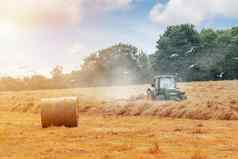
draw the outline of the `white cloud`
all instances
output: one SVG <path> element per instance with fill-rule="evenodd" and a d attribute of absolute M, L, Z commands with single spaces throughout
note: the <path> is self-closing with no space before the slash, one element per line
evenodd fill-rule
<path fill-rule="evenodd" d="M 92 43 L 88 44 L 84 39 L 89 36 L 86 29 L 84 38 L 80 39 L 74 34 L 80 35 L 75 30 L 80 28 L 80 24 L 87 20 L 91 20 L 90 15 L 95 14 L 95 18 L 100 18 L 101 13 L 124 9 L 129 7 L 132 1 L 133 0 L 6 0 L 0 0 L 0 39 L 1 43 L 0 52 L 0 67 L 5 69 L 0 70 L 0 75 L 17 75 L 21 74 L 28 75 L 29 70 L 36 70 L 41 73 L 45 74 L 50 71 L 51 68 L 59 64 L 64 66 L 65 70 L 69 72 L 71 70 L 79 67 L 81 61 L 88 53 L 89 48 L 96 48 Z M 19 66 L 29 66 L 26 68 L 19 69 Z M 76 40 L 75 44 L 71 43 Z M 95 41 L 94 45 L 98 45 Z M 101 37 L 105 35 L 104 33 Z"/>
<path fill-rule="evenodd" d="M 1 3 L 0 10 L 1 10 L 0 15 L 0 23 L 4 18 L 4 21 L 12 21 L 24 27 L 39 27 L 48 27 L 55 26 L 59 27 L 73 24 L 78 24 L 84 16 L 87 16 L 87 14 L 95 13 L 97 14 L 102 11 L 109 11 L 117 9 L 127 8 L 133 0 L 73 0 L 40 0 L 42 1 L 36 0 L 10 0 L 6 1 L 4 0 L 0 0 L 0 5 Z"/>
<path fill-rule="evenodd" d="M 210 18 L 214 18 L 217 16 L 223 16 L 233 18 L 238 18 L 238 1 L 236 0 L 188 0 L 171 0 L 166 4 L 162 4 L 159 2 L 154 6 L 150 12 L 150 16 L 152 20 L 160 25 L 169 25 L 187 23 L 191 23 L 197 25 L 201 23 L 203 21 Z"/>
<path fill-rule="evenodd" d="M 69 48 L 68 53 L 73 55 L 77 54 L 81 54 L 86 52 L 87 49 L 86 48 L 84 45 L 78 43 L 74 43 L 72 46 L 72 47 Z"/>
<path fill-rule="evenodd" d="M 120 9 L 129 7 L 130 3 L 134 0 L 81 0 L 83 5 L 84 5 L 88 8 L 86 9 L 92 10 L 92 8 L 98 10 L 105 10 Z"/>

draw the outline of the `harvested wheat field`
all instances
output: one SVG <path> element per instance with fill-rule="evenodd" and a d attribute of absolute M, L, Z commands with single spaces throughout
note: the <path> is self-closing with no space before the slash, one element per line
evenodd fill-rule
<path fill-rule="evenodd" d="M 144 100 L 143 95 L 148 85 L 135 86 L 84 88 L 57 90 L 23 91 L 15 92 L 0 92 L 0 158 L 3 159 L 110 159 L 126 159 L 130 158 L 134 159 L 238 159 L 238 153 L 238 108 L 238 81 L 220 81 L 218 82 L 204 82 L 180 83 L 179 88 L 187 93 L 188 99 L 181 102 L 153 102 Z M 56 127 L 52 127 L 45 129 L 41 129 L 40 108 L 40 98 L 61 97 L 64 96 L 79 96 L 79 126 L 75 128 Z"/>

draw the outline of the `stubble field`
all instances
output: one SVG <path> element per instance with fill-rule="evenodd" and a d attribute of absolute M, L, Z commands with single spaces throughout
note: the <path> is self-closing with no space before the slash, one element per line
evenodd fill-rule
<path fill-rule="evenodd" d="M 180 102 L 155 102 L 147 101 L 142 98 L 145 91 L 148 85 L 118 87 L 79 88 L 75 89 L 53 90 L 23 91 L 17 92 L 0 92 L 0 158 L 13 159 L 88 159 L 128 159 L 126 158 L 146 159 L 234 159 L 238 158 L 238 81 L 222 81 L 220 82 L 204 82 L 180 83 L 179 88 L 187 93 L 188 100 Z M 63 96 L 78 96 L 80 99 L 79 108 L 79 127 L 75 128 L 53 127 L 46 129 L 41 129 L 39 103 L 41 98 L 54 97 L 60 97 Z"/>

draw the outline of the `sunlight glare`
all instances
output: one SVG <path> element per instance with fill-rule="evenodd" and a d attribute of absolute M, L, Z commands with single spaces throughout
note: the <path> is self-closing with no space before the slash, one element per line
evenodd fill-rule
<path fill-rule="evenodd" d="M 17 39 L 17 38 L 19 31 L 17 25 L 12 22 L 4 21 L 2 22 L 0 22 L 0 38 L 3 39 L 1 38 L 13 40 Z"/>

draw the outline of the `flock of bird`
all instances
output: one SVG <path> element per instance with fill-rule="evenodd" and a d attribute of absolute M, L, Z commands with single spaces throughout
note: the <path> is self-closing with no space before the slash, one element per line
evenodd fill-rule
<path fill-rule="evenodd" d="M 194 52 L 195 54 L 196 49 L 197 48 L 193 47 L 192 48 L 188 50 L 188 51 L 184 53 L 185 56 L 189 56 L 193 54 Z M 171 58 L 176 58 L 180 56 L 179 54 L 175 53 L 172 54 L 168 57 Z M 217 74 L 216 77 L 219 78 L 223 78 L 225 73 L 224 72 L 220 72 L 220 74 Z M 194 68 L 199 65 L 196 64 L 192 64 L 187 68 L 192 69 Z M 236 60 L 237 60 L 238 63 L 238 57 L 235 57 L 231 59 Z"/>

